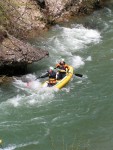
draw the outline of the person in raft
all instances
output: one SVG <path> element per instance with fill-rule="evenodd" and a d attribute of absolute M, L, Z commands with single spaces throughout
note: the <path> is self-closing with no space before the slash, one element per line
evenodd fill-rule
<path fill-rule="evenodd" d="M 50 66 L 49 71 L 48 70 L 46 74 L 39 77 L 40 78 L 50 77 L 49 78 L 48 86 L 50 86 L 48 87 L 55 85 L 56 83 L 56 72 L 55 72 L 53 67 L 51 67 Z"/>
<path fill-rule="evenodd" d="M 58 68 L 59 69 L 57 75 L 57 80 L 63 79 L 66 75 L 66 72 L 70 71 L 69 70 L 69 66 L 66 64 L 64 59 L 60 59 L 62 60 L 57 64 L 56 63 L 56 67 L 54 69 Z"/>

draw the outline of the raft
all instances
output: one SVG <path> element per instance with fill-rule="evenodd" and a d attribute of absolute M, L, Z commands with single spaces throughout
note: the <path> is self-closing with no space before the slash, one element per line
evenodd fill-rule
<path fill-rule="evenodd" d="M 63 79 L 59 80 L 57 80 L 57 83 L 53 86 L 52 87 L 59 89 L 63 88 L 71 79 L 73 75 L 73 67 L 71 66 L 69 66 L 69 70 L 66 74 L 66 75 Z M 45 81 L 43 85 L 43 87 L 47 86 L 48 81 Z"/>

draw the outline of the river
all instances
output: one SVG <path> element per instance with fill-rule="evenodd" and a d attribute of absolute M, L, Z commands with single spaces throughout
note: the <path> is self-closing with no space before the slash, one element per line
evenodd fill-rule
<path fill-rule="evenodd" d="M 16 80 L 9 84 L 5 84 L 0 87 L 0 138 L 3 139 L 3 149 L 6 150 L 74 150 L 113 150 L 113 76 L 113 2 L 111 5 L 93 13 L 89 16 L 84 17 L 76 21 L 75 20 L 59 25 L 54 26 L 50 31 L 40 38 L 36 38 L 30 42 L 39 47 L 49 50 L 50 55 L 48 58 L 44 59 L 39 62 L 29 66 L 28 69 L 30 73 L 26 77 L 27 79 L 32 80 L 30 88 L 27 88 L 25 83 L 21 80 Z M 43 79 L 35 81 L 36 76 L 39 76 L 45 72 L 49 66 L 54 66 L 61 58 L 65 58 L 66 62 L 74 67 L 76 73 L 84 74 L 82 78 L 74 77 L 67 86 L 61 90 L 40 89 L 40 85 Z"/>

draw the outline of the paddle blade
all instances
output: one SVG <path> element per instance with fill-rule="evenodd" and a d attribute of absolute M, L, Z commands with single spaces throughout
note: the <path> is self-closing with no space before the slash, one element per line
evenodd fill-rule
<path fill-rule="evenodd" d="M 82 76 L 84 75 L 76 73 L 76 74 L 73 75 L 80 77 L 84 77 Z"/>

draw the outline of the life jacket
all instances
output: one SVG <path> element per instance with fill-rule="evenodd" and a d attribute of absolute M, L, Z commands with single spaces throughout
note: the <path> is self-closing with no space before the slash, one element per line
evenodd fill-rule
<path fill-rule="evenodd" d="M 59 64 L 56 65 L 56 67 L 60 69 L 60 72 L 67 72 L 65 71 L 69 70 L 69 66 L 68 65 L 64 63 L 64 64 L 59 63 Z"/>
<path fill-rule="evenodd" d="M 56 72 L 52 71 L 53 72 L 48 72 L 49 74 L 49 83 L 51 84 L 55 84 L 56 82 Z"/>

